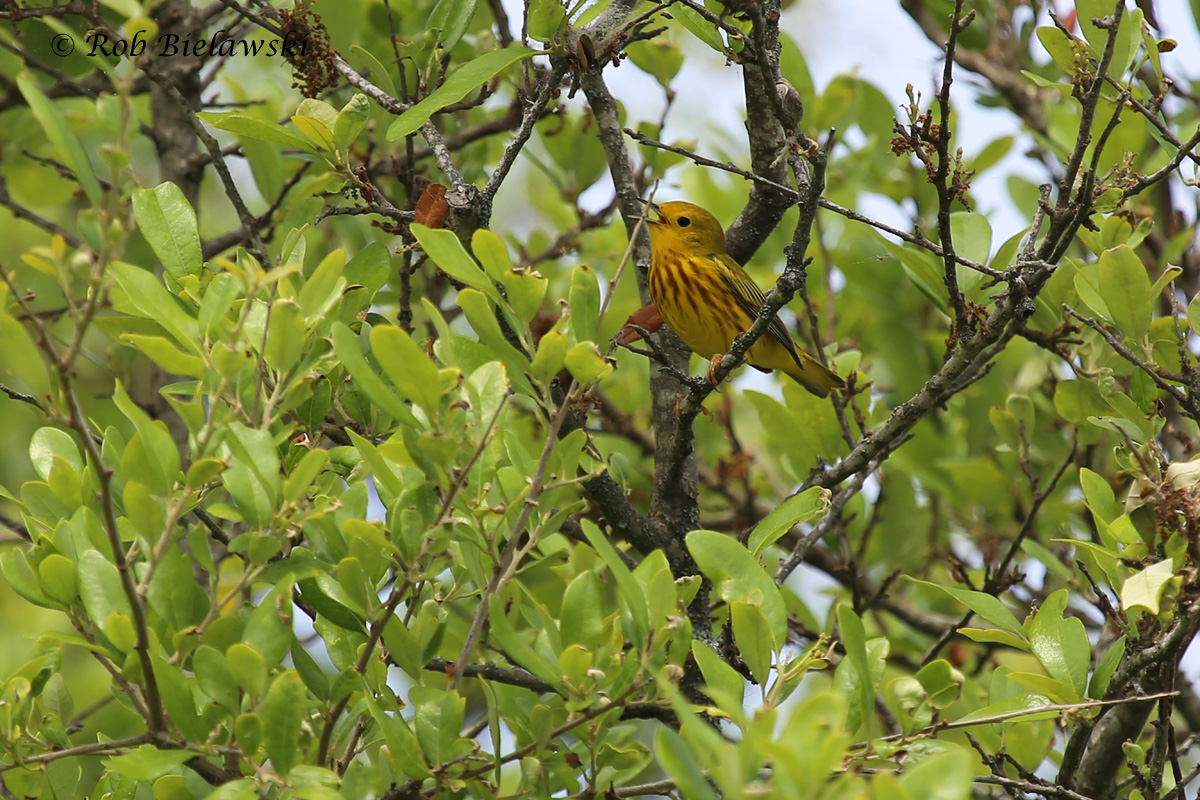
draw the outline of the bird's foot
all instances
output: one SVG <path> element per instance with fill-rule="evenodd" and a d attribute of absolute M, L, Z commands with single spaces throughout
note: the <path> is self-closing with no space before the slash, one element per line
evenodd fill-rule
<path fill-rule="evenodd" d="M 685 393 L 677 393 L 677 398 L 674 410 L 675 415 L 677 418 L 681 416 L 682 412 L 682 406 L 687 396 Z M 714 419 L 713 414 L 702 404 L 698 410 L 710 419 Z"/>
<path fill-rule="evenodd" d="M 707 374 L 707 379 L 710 384 L 717 385 L 719 382 L 716 376 L 716 372 L 724 355 L 723 353 L 716 353 L 710 360 L 710 365 Z"/>

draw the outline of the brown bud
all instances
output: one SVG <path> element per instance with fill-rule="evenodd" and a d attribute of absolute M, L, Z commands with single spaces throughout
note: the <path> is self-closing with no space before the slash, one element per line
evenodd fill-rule
<path fill-rule="evenodd" d="M 788 131 L 797 130 L 803 115 L 803 103 L 798 91 L 787 79 L 781 77 L 776 84 L 776 91 L 778 95 L 783 115 L 782 123 Z"/>

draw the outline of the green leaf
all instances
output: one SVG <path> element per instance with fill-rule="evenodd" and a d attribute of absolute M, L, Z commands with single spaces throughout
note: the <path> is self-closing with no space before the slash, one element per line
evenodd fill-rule
<path fill-rule="evenodd" d="M 537 271 L 531 268 L 510 268 L 503 273 L 501 278 L 507 297 L 508 304 L 518 318 L 527 325 L 534 319 L 539 311 L 549 283 L 547 279 Z"/>
<path fill-rule="evenodd" d="M 224 272 L 215 277 L 205 290 L 198 313 L 198 324 L 201 335 L 207 340 L 212 337 L 214 330 L 221 321 L 225 319 L 234 300 L 238 296 L 240 289 L 237 279 L 230 273 Z"/>
<path fill-rule="evenodd" d="M 990 142 L 976 155 L 968 163 L 968 168 L 977 174 L 981 173 L 997 163 L 1010 151 L 1015 140 L 1013 136 L 1007 135 L 998 138 Z M 1002 266 L 1008 262 L 1001 262 Z M 955 243 L 957 244 L 957 237 Z"/>
<path fill-rule="evenodd" d="M 369 70 L 360 69 L 359 72 L 364 75 L 369 75 L 372 82 L 393 97 L 397 95 L 394 84 L 389 74 L 388 68 L 383 65 L 376 56 L 369 51 L 357 45 L 351 45 L 350 49 L 351 53 L 366 60 L 369 65 Z"/>
<path fill-rule="evenodd" d="M 278 494 L 271 491 L 252 467 L 245 463 L 239 463 L 224 471 L 221 475 L 222 483 L 233 499 L 242 520 L 254 527 L 263 528 L 270 526 Z"/>
<path fill-rule="evenodd" d="M 778 588 L 749 550 L 729 536 L 714 531 L 696 530 L 686 535 L 686 544 L 701 571 L 713 581 L 715 593 L 727 602 L 740 600 L 761 607 L 777 646 L 785 641 L 787 622 L 786 608 Z"/>
<path fill-rule="evenodd" d="M 539 342 L 530 367 L 530 373 L 536 380 L 544 385 L 548 384 L 563 367 L 569 339 L 567 335 L 555 329 L 546 333 Z"/>
<path fill-rule="evenodd" d="M 1122 635 L 1110 645 L 1104 655 L 1098 662 L 1089 682 L 1087 696 L 1092 699 L 1104 699 L 1112 676 L 1124 657 L 1126 649 L 1126 636 Z"/>
<path fill-rule="evenodd" d="M 179 187 L 174 182 L 165 182 L 152 189 L 139 189 L 132 194 L 132 205 L 139 228 L 159 259 L 167 273 L 177 281 L 188 275 L 198 275 L 202 269 L 203 257 L 195 213 Z"/>
<path fill-rule="evenodd" d="M 103 193 L 94 172 L 91 161 L 79 140 L 71 130 L 57 106 L 43 94 L 31 73 L 23 71 L 17 78 L 17 84 L 35 118 L 40 123 L 49 139 L 73 173 L 76 180 L 83 189 L 93 206 L 103 206 Z"/>
<path fill-rule="evenodd" d="M 373 355 L 403 397 L 421 407 L 431 419 L 436 418 L 440 405 L 440 385 L 437 366 L 432 362 L 426 352 L 406 333 L 398 327 L 389 325 L 378 325 L 371 330 L 370 337 Z"/>
<path fill-rule="evenodd" d="M 1121 587 L 1120 596 L 1122 607 L 1127 611 L 1140 608 L 1154 615 L 1159 614 L 1164 590 L 1175 574 L 1172 559 L 1165 559 L 1143 569 L 1128 578 Z"/>
<path fill-rule="evenodd" d="M 366 96 L 360 93 L 356 93 L 338 113 L 334 129 L 334 137 L 337 148 L 345 151 L 355 140 L 367 123 L 370 109 L 370 104 Z"/>
<path fill-rule="evenodd" d="M 691 800 L 717 800 L 718 796 L 709 782 L 699 761 L 681 737 L 677 733 L 666 726 L 658 726 L 655 741 L 655 755 L 658 762 L 673 780 L 680 795 Z"/>
<path fill-rule="evenodd" d="M 315 156 L 318 152 L 308 140 L 279 125 L 238 113 L 197 112 L 197 116 L 211 126 L 223 130 L 242 136 L 260 140 L 290 148 L 298 149 Z"/>
<path fill-rule="evenodd" d="M 1149 329 L 1152 316 L 1154 297 L 1146 267 L 1133 249 L 1125 244 L 1102 252 L 1099 259 L 1099 289 L 1108 308 L 1110 320 L 1124 335 L 1136 340 L 1141 340 Z"/>
<path fill-rule="evenodd" d="M 1055 388 L 1054 399 L 1055 410 L 1066 420 L 1075 423 L 1083 422 L 1092 416 L 1111 412 L 1111 407 L 1104 399 L 1098 386 L 1092 380 L 1066 380 L 1058 382 Z"/>
<path fill-rule="evenodd" d="M 458 292 L 458 302 L 473 330 L 478 334 L 479 342 L 485 348 L 479 352 L 480 363 L 493 360 L 498 356 L 506 365 L 516 385 L 520 388 L 525 387 L 531 395 L 533 389 L 525 384 L 524 374 L 530 367 L 529 359 L 510 342 L 500 327 L 495 307 L 484 293 L 470 288 L 464 288 Z M 468 366 L 463 361 L 460 356 L 460 366 Z"/>
<path fill-rule="evenodd" d="M 181 631 L 193 625 L 197 625 L 206 617 L 211 605 L 205 589 L 193 579 L 193 561 L 178 547 L 171 547 L 165 551 L 147 589 L 146 596 L 150 606 L 158 615 L 168 622 L 175 631 Z"/>
<path fill-rule="evenodd" d="M 569 583 L 563 594 L 559 623 L 560 637 L 564 645 L 579 644 L 594 650 L 600 645 L 604 627 L 604 620 L 596 613 L 596 609 L 602 608 L 604 603 L 603 587 L 595 572 L 589 570 L 582 573 Z"/>
<path fill-rule="evenodd" d="M 566 688 L 561 679 L 557 665 L 553 663 L 530 647 L 525 638 L 514 628 L 507 615 L 506 603 L 497 595 L 493 594 L 488 598 L 489 606 L 489 623 L 490 635 L 515 663 L 541 679 L 565 692 Z"/>
<path fill-rule="evenodd" d="M 289 670 L 279 675 L 270 687 L 262 710 L 263 730 L 263 746 L 272 762 L 273 770 L 281 776 L 286 776 L 301 755 L 298 747 L 302 721 L 307 704 L 305 688 L 296 670 Z"/>
<path fill-rule="evenodd" d="M 156 654 L 152 654 L 152 668 L 158 684 L 165 708 L 172 721 L 189 740 L 200 741 L 205 740 L 213 725 L 200 716 L 196 711 L 195 680 L 184 676 L 180 669 L 166 662 Z"/>
<path fill-rule="evenodd" d="M 279 299 L 271 304 L 264 357 L 270 367 L 282 373 L 286 373 L 295 367 L 308 347 L 308 336 L 304 316 L 299 305 L 295 301 L 288 299 Z"/>
<path fill-rule="evenodd" d="M 730 617 L 738 650 L 757 683 L 764 686 L 770 674 L 772 653 L 777 647 L 775 638 L 766 617 L 759 606 L 749 604 L 740 600 L 735 600 L 730 603 Z"/>
<path fill-rule="evenodd" d="M 865 629 L 861 620 L 847 604 L 840 603 L 836 610 L 840 635 L 846 652 L 846 657 L 857 675 L 859 692 L 858 703 L 862 717 L 861 724 L 867 725 L 867 736 L 870 737 L 871 720 L 873 715 L 875 688 L 877 678 L 873 674 L 869 664 Z"/>
<path fill-rule="evenodd" d="M 0 349 L 0 366 L 23 382 L 37 398 L 43 398 L 50 393 L 49 373 L 38 348 L 22 324 L 8 314 L 0 312 L 0 342 L 4 342 Z"/>
<path fill-rule="evenodd" d="M 409 724 L 402 716 L 385 712 L 369 694 L 366 701 L 372 717 L 383 734 L 388 752 L 406 776 L 419 780 L 430 776 L 431 772 L 420 756 L 421 750 L 418 741 Z"/>
<path fill-rule="evenodd" d="M 566 20 L 566 14 L 561 0 L 530 0 L 527 29 L 529 36 L 537 41 L 546 42 L 551 42 L 563 28 Z"/>
<path fill-rule="evenodd" d="M 572 272 L 571 283 L 569 292 L 570 324 L 570 332 L 572 341 L 577 343 L 596 339 L 600 305 L 600 291 L 595 271 L 583 264 L 578 264 Z"/>
<path fill-rule="evenodd" d="M 1055 710 L 1040 712 L 1036 711 L 1055 702 L 1043 693 L 1022 693 L 1005 696 L 996 691 L 997 680 L 1004 679 L 1005 683 L 1014 673 L 1002 668 L 994 672 L 992 696 L 994 700 L 998 695 L 1004 698 L 960 717 L 957 721 L 962 722 L 989 718 L 1018 711 L 1030 710 L 1029 714 L 1015 719 L 1028 721 L 1054 719 L 1062 712 Z M 1012 724 L 1008 721 L 996 724 L 997 730 L 1008 730 Z"/>
<path fill-rule="evenodd" d="M 1036 29 L 1037 37 L 1051 57 L 1060 71 L 1068 76 L 1074 75 L 1076 68 L 1076 55 L 1082 55 L 1087 49 L 1084 43 L 1072 37 L 1058 27 L 1044 26 Z"/>
<path fill-rule="evenodd" d="M 122 334 L 121 339 L 146 355 L 168 373 L 197 378 L 204 377 L 204 363 L 201 358 L 184 352 L 164 337 L 133 334 Z"/>
<path fill-rule="evenodd" d="M 589 386 L 611 375 L 615 368 L 613 364 L 601 354 L 594 341 L 580 341 L 568 350 L 564 357 L 564 364 L 578 382 L 584 386 Z"/>
<path fill-rule="evenodd" d="M 361 285 L 366 287 L 369 301 L 389 279 L 391 270 L 391 254 L 387 247 L 379 242 L 374 242 L 357 252 L 345 265 L 342 274 L 349 285 Z"/>
<path fill-rule="evenodd" d="M 302 497 L 313 489 L 313 484 L 324 470 L 328 462 L 328 450 L 317 448 L 307 452 L 285 481 L 283 489 L 283 501 L 288 502 L 298 502 Z"/>
<path fill-rule="evenodd" d="M 475 231 L 472 236 L 471 249 L 475 257 L 482 266 L 490 279 L 494 282 L 501 281 L 506 273 L 512 269 L 512 265 L 507 248 L 499 236 L 490 230 L 481 228 Z"/>
<path fill-rule="evenodd" d="M 338 357 L 342 360 L 348 371 L 364 394 L 374 403 L 400 423 L 411 428 L 420 429 L 420 425 L 410 410 L 396 393 L 391 390 L 369 365 L 362 353 L 358 337 L 344 324 L 337 322 L 330 329 Z"/>
<path fill-rule="evenodd" d="M 478 0 L 439 0 L 430 15 L 425 27 L 425 31 L 437 31 L 437 41 L 447 52 L 457 44 L 468 28 L 475 13 Z"/>
<path fill-rule="evenodd" d="M 254 781 L 247 779 L 237 779 L 224 784 L 212 792 L 204 796 L 203 800 L 256 800 L 259 794 Z"/>
<path fill-rule="evenodd" d="M 141 781 L 152 781 L 173 770 L 196 756 L 194 752 L 183 750 L 159 750 L 152 745 L 146 744 L 128 753 L 108 758 L 102 762 L 113 772 Z"/>
<path fill-rule="evenodd" d="M 137 433 L 126 448 L 122 458 L 122 470 L 126 478 L 133 477 L 147 484 L 154 495 L 164 497 L 168 495 L 180 475 L 180 457 L 179 452 L 164 422 L 152 419 L 131 400 L 121 382 L 115 382 L 113 393 L 113 401 L 118 408 L 136 427 Z"/>
<path fill-rule="evenodd" d="M 1082 622 L 1075 617 L 1063 618 L 1062 614 L 1068 602 L 1068 593 L 1066 589 L 1061 589 L 1051 594 L 1043 603 L 1032 620 L 1027 623 L 1032 651 L 1049 675 L 1070 687 L 1075 694 L 1076 699 L 1070 702 L 1077 702 L 1085 693 L 1088 669 L 1090 665 L 1090 644 Z"/>
<path fill-rule="evenodd" d="M 726 714 L 740 713 L 743 707 L 744 681 L 741 675 L 726 662 L 707 644 L 698 640 L 692 640 L 692 652 L 704 678 L 705 684 L 705 692 Z"/>
<path fill-rule="evenodd" d="M 24 551 L 16 546 L 0 550 L 0 570 L 11 589 L 23 599 L 37 606 L 48 608 L 61 608 L 61 604 L 47 596 L 43 591 L 38 573 L 29 562 Z"/>
<path fill-rule="evenodd" d="M 251 428 L 239 422 L 230 422 L 227 426 L 227 434 L 224 441 L 233 453 L 235 465 L 239 463 L 249 467 L 272 494 L 277 494 L 281 484 L 279 454 L 273 438 L 269 431 L 256 428 Z"/>
<path fill-rule="evenodd" d="M 1097 473 L 1085 467 L 1080 469 L 1080 482 L 1090 511 L 1103 523 L 1110 525 L 1118 518 L 1123 515 L 1123 509 L 1116 499 L 1114 491 L 1108 481 Z"/>
<path fill-rule="evenodd" d="M 462 99 L 473 90 L 488 81 L 507 67 L 522 59 L 531 57 L 538 52 L 524 47 L 512 46 L 505 49 L 490 51 L 465 64 L 457 70 L 436 90 L 394 120 L 388 129 L 387 136 L 388 141 L 396 141 L 421 128 L 435 112 Z"/>
<path fill-rule="evenodd" d="M 724 55 L 725 51 L 724 43 L 720 34 L 714 26 L 706 20 L 695 10 L 689 6 L 679 5 L 671 9 L 671 15 L 676 19 L 691 33 L 701 41 L 720 54 Z"/>
<path fill-rule="evenodd" d="M 1188 305 L 1188 318 L 1190 327 L 1193 333 L 1200 333 L 1200 292 L 1197 292 Z"/>
<path fill-rule="evenodd" d="M 239 710 L 239 690 L 230 672 L 225 656 L 215 648 L 203 644 L 193 655 L 193 670 L 201 690 L 210 698 L 235 715 Z"/>
<path fill-rule="evenodd" d="M 684 64 L 684 54 L 679 46 L 665 37 L 660 36 L 654 39 L 631 42 L 626 48 L 627 55 L 639 68 L 653 76 L 663 87 L 668 88 L 670 84 Z"/>
<path fill-rule="evenodd" d="M 1035 540 L 1026 538 L 1021 544 L 1021 550 L 1035 559 L 1053 573 L 1066 580 L 1074 580 L 1074 572 L 1070 569 L 1048 548 Z"/>
<path fill-rule="evenodd" d="M 1016 636 L 1006 631 L 996 629 L 968 628 L 958 628 L 957 632 L 976 642 L 1001 644 L 1028 652 L 1030 648 L 1029 642 L 1022 637 Z"/>
<path fill-rule="evenodd" d="M 1072 686 L 1057 679 L 1038 673 L 1010 672 L 1006 677 L 1024 686 L 1050 698 L 1056 703 L 1064 704 L 1080 702 L 1080 698 Z"/>
<path fill-rule="evenodd" d="M 30 441 L 29 451 L 30 459 L 36 473 L 44 480 L 49 480 L 55 456 L 63 459 L 77 475 L 83 475 L 83 464 L 78 447 L 71 435 L 57 428 L 46 426 L 35 431 Z"/>
<path fill-rule="evenodd" d="M 429 763 L 443 764 L 454 756 L 454 746 L 458 739 L 465 711 L 465 698 L 457 692 L 421 686 L 411 688 L 409 697 L 415 707 L 414 726 L 418 742 Z"/>
<path fill-rule="evenodd" d="M 224 654 L 231 677 L 240 688 L 252 696 L 258 696 L 266 686 L 267 676 L 267 671 L 264 659 L 255 649 L 247 644 L 239 642 L 230 645 Z"/>
<path fill-rule="evenodd" d="M 496 289 L 494 283 L 484 272 L 465 248 L 453 232 L 445 229 L 431 229 L 419 224 L 414 224 L 410 227 L 422 248 L 440 269 L 452 278 L 468 286 L 484 292 L 493 302 L 502 303 L 502 299 Z"/>
<path fill-rule="evenodd" d="M 320 574 L 315 577 L 302 579 L 297 582 L 301 592 L 301 599 L 312 607 L 323 617 L 337 626 L 348 630 L 359 631 L 363 629 L 362 621 L 366 616 L 365 612 L 346 592 L 333 576 L 326 574 Z"/>
<path fill-rule="evenodd" d="M 294 639 L 290 650 L 291 652 L 293 665 L 307 688 L 314 696 L 323 701 L 329 701 L 331 688 L 329 679 L 324 670 L 307 651 L 299 639 Z M 264 686 L 266 677 L 264 668 L 263 678 Z"/>
<path fill-rule="evenodd" d="M 644 641 L 649 629 L 649 613 L 647 601 L 640 585 L 629 569 L 617 554 L 615 549 L 604 533 L 591 521 L 586 519 L 581 521 L 585 536 L 610 570 L 616 580 L 622 607 L 629 612 L 631 627 L 624 632 L 627 637 L 636 642 Z"/>
<path fill-rule="evenodd" d="M 791 496 L 773 510 L 757 524 L 751 533 L 747 544 L 752 554 L 757 557 L 795 525 L 821 516 L 828 508 L 830 503 L 830 491 L 817 487 L 813 487 L 805 491 Z"/>
<path fill-rule="evenodd" d="M 943 265 L 929 252 L 913 245 L 897 244 L 876 234 L 877 241 L 881 244 L 899 260 L 903 269 L 920 291 L 944 313 L 947 308 L 947 296 L 944 280 Z"/>
<path fill-rule="evenodd" d="M 55 553 L 51 553 L 43 558 L 37 566 L 40 583 L 48 596 L 60 602 L 68 605 L 75 600 L 77 592 L 77 584 L 75 564 L 68 557 Z"/>
<path fill-rule="evenodd" d="M 315 324 L 320 322 L 345 289 L 346 281 L 343 276 L 346 263 L 345 251 L 339 248 L 328 254 L 304 283 L 296 298 L 305 319 L 310 324 Z"/>
<path fill-rule="evenodd" d="M 376 446 L 353 431 L 347 430 L 351 442 L 358 451 L 363 463 L 370 471 L 381 490 L 394 496 L 400 495 L 404 490 L 404 485 L 393 466 Z"/>
<path fill-rule="evenodd" d="M 963 257 L 982 264 L 988 261 L 991 251 L 992 231 L 986 215 L 980 213 L 963 211 L 950 214 L 951 231 L 955 251 Z"/>
<path fill-rule="evenodd" d="M 906 765 L 903 775 L 899 778 L 899 786 L 908 797 L 924 800 L 968 800 L 972 795 L 974 774 L 972 753 L 958 747 L 921 761 L 914 766 Z"/>
<path fill-rule="evenodd" d="M 311 142 L 320 150 L 333 151 L 337 149 L 332 128 L 323 121 L 313 117 L 298 113 L 290 118 L 294 126 Z"/>
<path fill-rule="evenodd" d="M 1025 632 L 1021 624 L 1002 602 L 994 596 L 981 592 L 953 588 L 904 576 L 908 581 L 942 591 L 957 600 L 975 613 L 1024 641 Z"/>
<path fill-rule="evenodd" d="M 331 132 L 336 125 L 338 113 L 332 105 L 326 101 L 314 98 L 305 98 L 299 104 L 296 113 L 315 121 Z"/>
<path fill-rule="evenodd" d="M 262 598 L 258 606 L 252 611 L 244 631 L 243 639 L 259 653 L 270 668 L 277 666 L 290 648 L 293 638 L 291 625 L 292 617 L 290 598 L 292 590 L 290 582 L 280 582 L 275 589 Z"/>
<path fill-rule="evenodd" d="M 956 700 L 960 694 L 962 689 L 963 676 L 952 667 L 949 662 L 943 659 L 937 659 L 927 664 L 918 671 L 915 676 L 928 695 L 930 703 L 939 708 L 943 708 Z"/>
<path fill-rule="evenodd" d="M 81 554 L 78 565 L 79 590 L 85 610 L 92 622 L 98 626 L 104 623 L 113 612 L 131 616 L 131 607 L 127 596 L 122 589 L 121 578 L 116 566 L 96 550 L 87 550 Z"/>
<path fill-rule="evenodd" d="M 125 298 L 113 298 L 118 311 L 123 311 L 137 317 L 154 320 L 164 327 L 185 349 L 199 355 L 199 328 L 195 319 L 190 316 L 151 272 L 123 262 L 114 262 L 109 268 Z"/>

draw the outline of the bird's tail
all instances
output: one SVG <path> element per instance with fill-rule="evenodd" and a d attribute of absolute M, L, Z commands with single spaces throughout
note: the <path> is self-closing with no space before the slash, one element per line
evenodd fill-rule
<path fill-rule="evenodd" d="M 803 351 L 798 351 L 799 363 L 790 364 L 785 370 L 787 374 L 816 396 L 823 398 L 828 396 L 832 389 L 840 389 L 845 387 L 845 381 L 835 373 L 824 366 L 818 361 Z"/>

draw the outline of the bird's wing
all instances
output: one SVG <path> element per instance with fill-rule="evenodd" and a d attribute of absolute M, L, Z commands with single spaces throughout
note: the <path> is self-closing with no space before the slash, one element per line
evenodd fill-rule
<path fill-rule="evenodd" d="M 721 278 L 736 300 L 739 306 L 749 314 L 752 319 L 757 318 L 759 311 L 766 301 L 766 297 L 757 285 L 742 268 L 729 255 L 713 256 L 718 263 Z M 795 348 L 795 344 L 780 318 L 776 314 L 768 325 L 768 333 L 788 350 L 799 366 L 803 367 Z"/>

